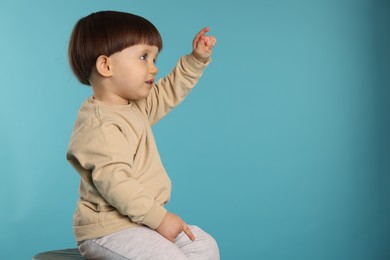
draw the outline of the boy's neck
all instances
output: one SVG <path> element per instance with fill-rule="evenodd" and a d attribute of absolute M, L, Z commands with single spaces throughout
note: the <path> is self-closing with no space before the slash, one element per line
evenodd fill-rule
<path fill-rule="evenodd" d="M 117 95 L 112 94 L 114 93 L 104 91 L 104 88 L 96 87 L 92 86 L 93 92 L 93 99 L 94 99 L 103 103 L 107 105 L 127 105 L 131 102 L 127 99 L 125 99 Z"/>

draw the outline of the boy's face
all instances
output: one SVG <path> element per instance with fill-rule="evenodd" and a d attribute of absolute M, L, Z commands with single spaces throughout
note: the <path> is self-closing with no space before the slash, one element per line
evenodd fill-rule
<path fill-rule="evenodd" d="M 127 48 L 110 56 L 109 59 L 111 60 L 112 72 L 111 80 L 110 95 L 114 95 L 117 103 L 128 103 L 129 100 L 136 100 L 146 98 L 149 94 L 153 85 L 158 70 L 155 64 L 158 54 L 158 47 L 143 44 L 139 44 Z"/>

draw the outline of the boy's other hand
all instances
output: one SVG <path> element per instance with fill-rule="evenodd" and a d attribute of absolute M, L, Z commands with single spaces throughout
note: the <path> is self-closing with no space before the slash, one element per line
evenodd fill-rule
<path fill-rule="evenodd" d="M 212 49 L 216 44 L 216 38 L 213 36 L 204 35 L 211 29 L 209 27 L 205 27 L 199 32 L 198 33 L 193 40 L 193 49 L 192 53 L 195 57 L 195 58 L 201 62 L 206 63 L 209 59 L 212 53 Z"/>
<path fill-rule="evenodd" d="M 158 233 L 173 243 L 177 240 L 176 239 L 181 232 L 183 232 L 188 236 L 190 240 L 194 240 L 195 238 L 189 227 L 187 225 L 180 217 L 172 213 L 168 212 L 167 212 L 163 220 L 159 226 L 156 230 Z"/>

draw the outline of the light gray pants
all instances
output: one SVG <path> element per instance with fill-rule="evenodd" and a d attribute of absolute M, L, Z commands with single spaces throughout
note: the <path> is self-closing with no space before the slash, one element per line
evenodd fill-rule
<path fill-rule="evenodd" d="M 190 259 L 199 260 L 219 260 L 220 257 L 217 243 L 210 235 L 198 227 L 189 225 L 189 226 L 195 237 L 195 241 L 191 241 L 184 232 L 179 235 L 175 243 L 170 242 L 154 230 L 144 226 L 129 228 L 109 235 L 104 237 L 84 241 L 79 246 L 80 253 L 87 259 L 108 260 L 123 260 L 127 259 L 134 260 L 186 260 Z"/>

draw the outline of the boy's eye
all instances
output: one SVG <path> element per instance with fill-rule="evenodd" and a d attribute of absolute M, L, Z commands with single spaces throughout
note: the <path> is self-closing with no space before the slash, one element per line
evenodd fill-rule
<path fill-rule="evenodd" d="M 143 54 L 140 58 L 142 60 L 148 60 L 149 57 L 147 53 Z M 153 59 L 153 63 L 156 63 L 157 61 L 157 57 Z"/>
<path fill-rule="evenodd" d="M 146 60 L 148 55 L 146 54 L 142 55 L 141 58 L 142 60 Z"/>

